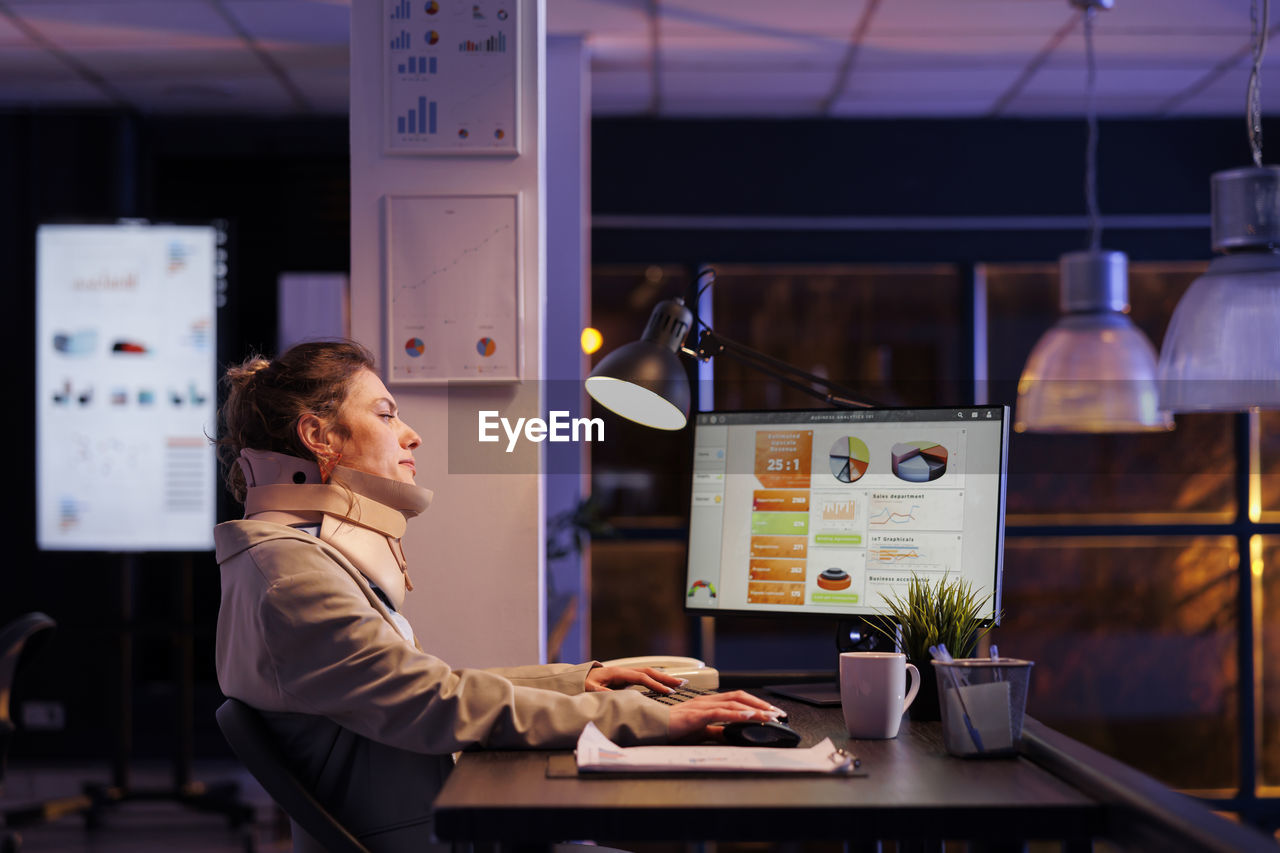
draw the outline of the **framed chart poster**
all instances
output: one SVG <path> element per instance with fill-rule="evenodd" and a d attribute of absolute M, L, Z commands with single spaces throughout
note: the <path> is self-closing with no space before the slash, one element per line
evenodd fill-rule
<path fill-rule="evenodd" d="M 519 0 L 382 0 L 384 16 L 383 69 L 384 79 L 383 120 L 387 154 L 456 155 L 517 155 L 519 151 Z"/>
<path fill-rule="evenodd" d="M 386 295 L 386 329 L 388 380 L 395 383 L 495 382 L 518 381 L 522 374 L 522 299 L 519 227 L 520 195 L 384 196 Z"/>

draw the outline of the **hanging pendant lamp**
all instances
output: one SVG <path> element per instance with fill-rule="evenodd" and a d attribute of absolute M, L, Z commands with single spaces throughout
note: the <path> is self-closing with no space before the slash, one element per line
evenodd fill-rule
<path fill-rule="evenodd" d="M 1120 251 L 1087 250 L 1063 255 L 1059 261 L 1061 319 L 1036 343 L 1019 381 L 1015 430 L 1039 432 L 1115 432 L 1162 431 L 1174 428 L 1172 418 L 1159 408 L 1156 380 L 1156 353 L 1154 347 L 1128 316 L 1127 256 Z"/>
<path fill-rule="evenodd" d="M 1252 408 L 1280 408 L 1280 167 L 1262 165 L 1262 133 L 1259 83 L 1269 24 L 1269 0 L 1252 3 L 1253 61 L 1247 92 L 1247 128 L 1254 166 L 1214 173 L 1211 180 L 1212 248 L 1223 255 L 1212 260 L 1204 275 L 1195 280 L 1174 311 L 1160 355 L 1159 374 L 1162 405 L 1174 411 L 1242 411 Z"/>
<path fill-rule="evenodd" d="M 1059 263 L 1061 319 L 1036 343 L 1019 380 L 1014 431 L 1094 433 L 1164 431 L 1175 426 L 1169 412 L 1160 410 L 1156 380 L 1156 353 L 1154 347 L 1129 318 L 1127 259 L 1125 253 L 1100 249 L 1101 219 L 1097 201 L 1096 155 L 1098 134 L 1095 101 L 1096 70 L 1093 51 L 1092 26 L 1095 10 L 1111 8 L 1111 0 L 1070 0 L 1082 10 L 1087 62 L 1087 130 L 1085 195 L 1091 222 L 1090 249 L 1061 255 Z"/>

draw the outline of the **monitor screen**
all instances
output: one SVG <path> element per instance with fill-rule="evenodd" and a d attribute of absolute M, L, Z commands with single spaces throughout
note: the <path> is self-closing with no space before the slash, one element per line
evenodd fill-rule
<path fill-rule="evenodd" d="M 37 231 L 36 474 L 37 545 L 44 550 L 202 550 L 211 548 L 217 490 L 215 455 L 208 436 L 215 435 L 216 315 L 226 270 L 225 232 L 214 225 L 154 225 L 131 222 L 119 224 L 43 225 Z"/>
<path fill-rule="evenodd" d="M 823 410 L 772 412 L 707 412 L 696 416 L 686 608 L 695 612 L 821 614 L 843 618 L 884 613 L 883 596 L 903 593 L 913 575 L 932 581 L 958 577 L 971 582 L 980 595 L 991 594 L 985 616 L 992 620 L 1000 610 L 1008 409 L 1000 405 L 960 408 Z"/>

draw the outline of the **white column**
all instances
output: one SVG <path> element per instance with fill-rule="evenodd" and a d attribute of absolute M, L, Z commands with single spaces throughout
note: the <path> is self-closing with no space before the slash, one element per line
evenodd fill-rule
<path fill-rule="evenodd" d="M 425 444 L 418 451 L 418 484 L 436 491 L 429 511 L 411 523 L 404 543 L 415 591 L 409 594 L 404 610 L 425 649 L 457 667 L 537 663 L 545 658 L 543 481 L 538 453 L 525 454 L 504 473 L 481 473 L 457 452 L 469 438 L 474 445 L 476 410 L 494 409 L 511 418 L 540 416 L 545 311 L 543 49 L 546 16 L 538 0 L 518 0 L 519 24 L 521 153 L 518 157 L 385 155 L 384 130 L 391 128 L 383 111 L 384 3 L 364 0 L 351 4 L 350 135 L 351 163 L 351 335 L 384 359 L 384 270 L 381 201 L 384 195 L 522 194 L 519 262 L 523 285 L 523 383 L 469 387 L 463 392 L 417 385 L 390 385 L 404 419 L 422 435 Z"/>

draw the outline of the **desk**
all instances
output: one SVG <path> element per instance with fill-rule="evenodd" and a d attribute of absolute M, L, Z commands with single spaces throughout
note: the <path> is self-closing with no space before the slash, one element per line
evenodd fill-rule
<path fill-rule="evenodd" d="M 963 839 L 995 842 L 1058 838 L 1073 847 L 1100 837 L 1142 839 L 1138 849 L 1278 850 L 1265 836 L 1216 817 L 1204 807 L 1127 768 L 1028 719 L 1022 758 L 965 761 L 945 754 L 939 723 L 904 723 L 897 739 L 882 741 L 849 740 L 838 709 L 821 709 L 783 700 L 793 727 L 803 734 L 802 748 L 828 737 L 860 756 L 866 777 L 712 776 L 547 778 L 549 751 L 485 751 L 465 753 L 436 801 L 436 833 L 445 840 L 485 842 L 551 842 L 572 838 L 642 841 L 785 841 L 790 840 Z M 1144 804 L 1123 801 L 1143 780 L 1155 790 L 1136 792 Z M 1106 788 L 1109 782 L 1122 788 L 1119 794 Z"/>

